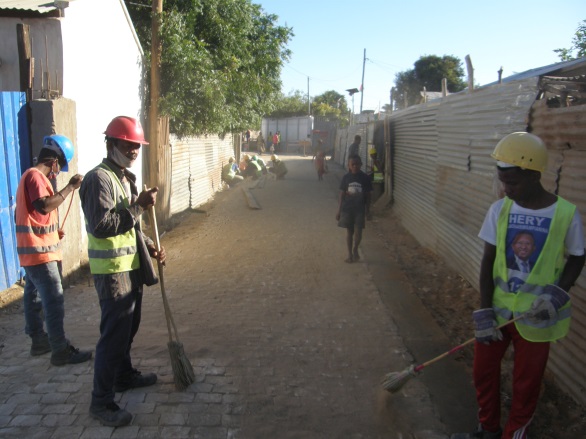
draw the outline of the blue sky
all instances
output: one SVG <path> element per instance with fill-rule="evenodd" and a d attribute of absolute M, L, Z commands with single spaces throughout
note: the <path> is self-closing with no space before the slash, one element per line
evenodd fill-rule
<path fill-rule="evenodd" d="M 413 64 L 423 55 L 453 55 L 461 60 L 465 71 L 465 56 L 470 55 L 474 69 L 475 83 L 482 85 L 498 80 L 497 72 L 502 65 L 504 77 L 527 70 L 559 62 L 555 49 L 569 47 L 579 25 L 586 17 L 586 0 L 559 0 L 554 2 L 539 0 L 514 0 L 470 1 L 454 0 L 445 2 L 426 0 L 251 0 L 263 7 L 265 11 L 279 16 L 278 24 L 292 27 L 295 34 L 288 46 L 294 53 L 282 71 L 283 91 L 286 95 L 295 90 L 307 93 L 309 76 L 309 95 L 313 97 L 331 89 L 345 95 L 345 90 L 360 86 L 362 76 L 364 48 L 367 59 L 364 70 L 364 91 L 362 108 L 375 110 L 389 101 L 389 95 L 396 73 L 413 68 Z M 354 112 L 360 111 L 360 93 L 354 96 Z M 347 95 L 348 106 L 352 106 L 351 98 Z"/>

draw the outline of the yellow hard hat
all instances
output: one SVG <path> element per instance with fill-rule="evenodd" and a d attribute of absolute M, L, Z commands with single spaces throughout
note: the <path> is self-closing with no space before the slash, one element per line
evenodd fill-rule
<path fill-rule="evenodd" d="M 274 153 L 271 157 L 271 161 L 273 161 L 278 160 L 278 159 L 277 155 L 274 155 Z"/>
<path fill-rule="evenodd" d="M 250 160 L 250 156 L 248 154 L 244 154 L 243 157 L 243 158 L 245 161 L 249 161 Z"/>
<path fill-rule="evenodd" d="M 369 155 L 377 154 L 377 150 L 374 148 L 370 148 L 369 151 Z"/>
<path fill-rule="evenodd" d="M 525 132 L 515 132 L 506 136 L 498 142 L 491 156 L 498 161 L 497 165 L 500 167 L 514 166 L 541 172 L 545 171 L 547 164 L 547 149 L 545 144 L 538 136 Z"/>

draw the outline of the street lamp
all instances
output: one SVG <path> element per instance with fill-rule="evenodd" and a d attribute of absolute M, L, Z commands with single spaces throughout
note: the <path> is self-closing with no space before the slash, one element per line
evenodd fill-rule
<path fill-rule="evenodd" d="M 359 89 L 357 88 L 352 88 L 350 89 L 346 89 L 346 90 L 352 98 L 352 119 L 353 121 L 354 111 L 354 94 L 359 92 Z"/>

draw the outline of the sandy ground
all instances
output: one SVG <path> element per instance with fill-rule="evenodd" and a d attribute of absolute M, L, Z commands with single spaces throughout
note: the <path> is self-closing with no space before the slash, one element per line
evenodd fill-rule
<path fill-rule="evenodd" d="M 367 225 L 359 263 L 345 264 L 345 230 L 336 227 L 337 189 L 343 168 L 332 164 L 323 182 L 318 182 L 310 157 L 283 156 L 290 170 L 285 181 L 264 180 L 221 192 L 208 204 L 175 219 L 173 228 L 161 237 L 169 255 L 164 281 L 183 344 L 196 369 L 197 381 L 184 395 L 169 401 L 172 381 L 165 345 L 168 336 L 158 286 L 146 289 L 142 325 L 133 349 L 136 366 L 156 370 L 161 382 L 148 390 L 144 400 L 153 402 L 152 412 L 135 415 L 136 437 L 218 437 L 241 438 L 448 438 L 449 433 L 473 429 L 475 408 L 470 372 L 472 349 L 430 367 L 424 374 L 409 381 L 398 393 L 390 394 L 379 385 L 385 373 L 403 370 L 412 363 L 425 361 L 472 337 L 471 315 L 478 294 L 461 278 L 423 248 L 398 224 L 391 208 L 376 207 L 374 220 Z M 531 439 L 574 439 L 586 437 L 586 412 L 550 385 L 546 387 L 531 433 Z M 88 347 L 97 341 L 99 308 L 88 276 L 67 292 L 66 330 L 77 345 Z M 0 309 L 0 359 L 17 356 L 27 366 L 30 362 L 19 301 Z M 83 386 L 71 398 L 77 406 L 72 413 L 80 413 L 75 422 L 83 426 L 79 437 L 95 437 L 95 422 L 81 416 L 88 408 L 92 367 L 77 370 Z M 46 368 L 34 379 L 51 381 L 52 368 Z M 0 381 L 26 379 L 11 369 L 12 376 L 0 375 Z M 255 202 L 260 209 L 250 209 L 248 201 Z M 194 403 L 202 413 L 193 414 Z M 125 396 L 120 402 L 133 405 Z M 137 405 L 143 411 L 152 405 Z"/>

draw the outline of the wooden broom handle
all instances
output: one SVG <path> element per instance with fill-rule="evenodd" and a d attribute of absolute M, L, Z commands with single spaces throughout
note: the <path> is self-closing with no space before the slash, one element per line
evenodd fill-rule
<path fill-rule="evenodd" d="M 414 369 L 415 372 L 418 372 L 424 368 L 454 353 L 459 351 L 469 344 L 473 343 L 477 339 L 474 337 L 459 345 L 428 361 L 417 366 Z M 525 314 L 520 314 L 520 315 L 496 327 L 495 329 L 500 329 L 511 324 L 512 323 L 525 317 Z"/>

